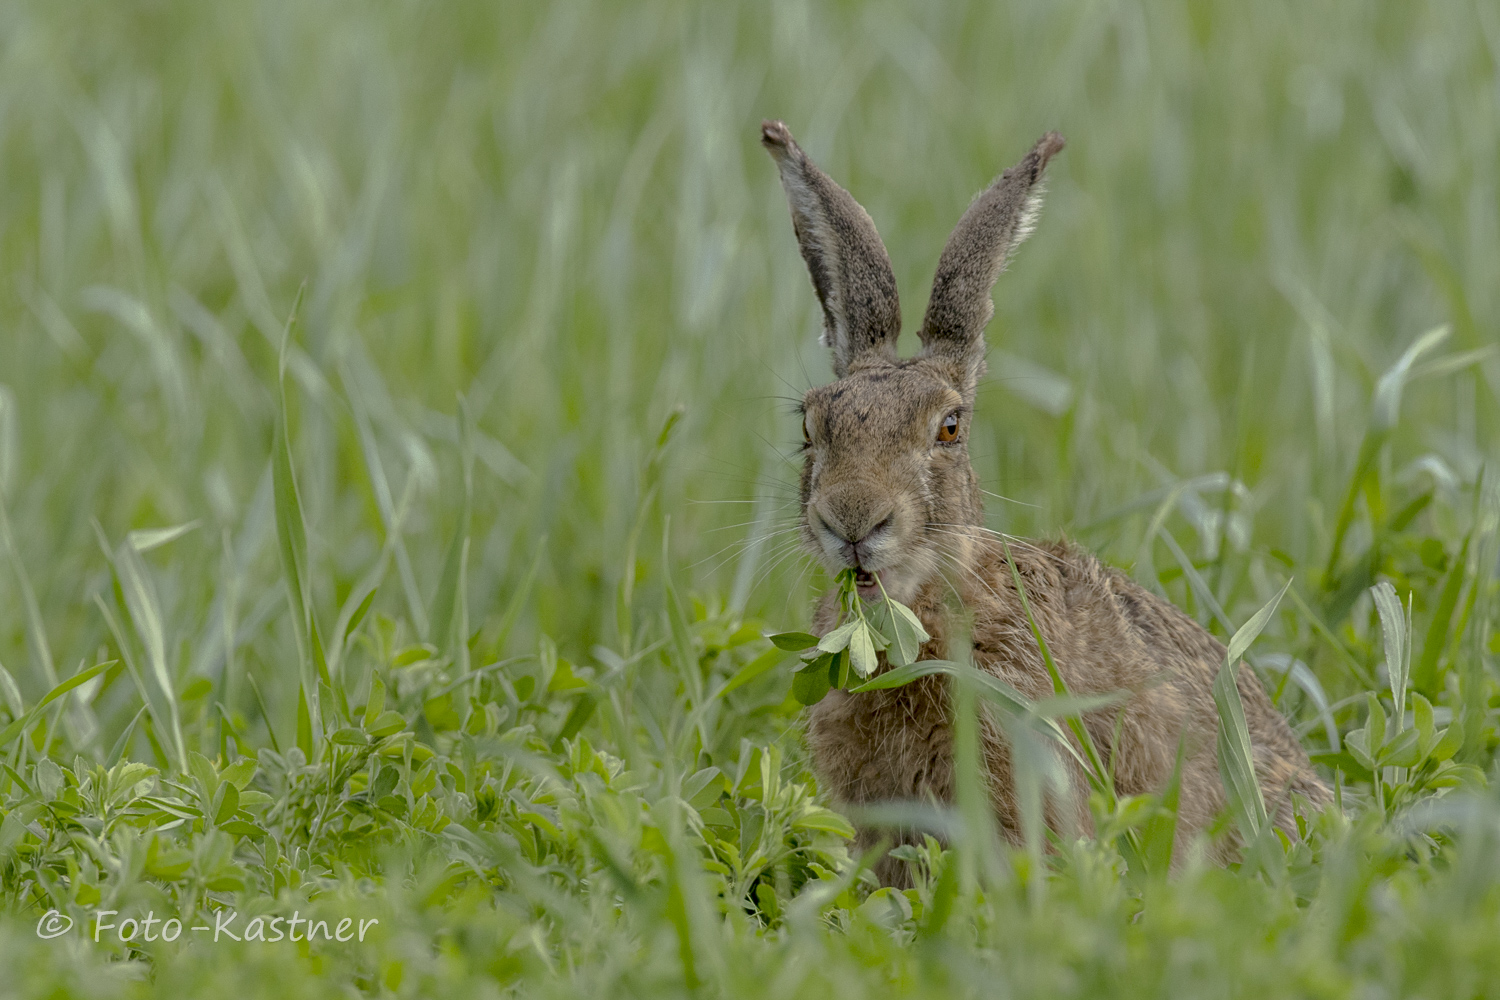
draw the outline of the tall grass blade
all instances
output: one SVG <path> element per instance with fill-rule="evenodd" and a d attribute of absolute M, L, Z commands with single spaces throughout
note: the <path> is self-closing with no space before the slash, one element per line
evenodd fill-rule
<path fill-rule="evenodd" d="M 1330 592 L 1337 589 L 1344 541 L 1353 522 L 1358 498 L 1376 467 L 1379 456 L 1390 434 L 1398 422 L 1403 391 L 1411 376 L 1413 366 L 1420 357 L 1443 342 L 1450 334 L 1450 327 L 1444 325 L 1429 330 L 1417 338 L 1379 380 L 1375 391 L 1369 420 L 1347 488 L 1337 516 L 1328 558 L 1323 576 L 1324 590 Z"/>
<path fill-rule="evenodd" d="M 1389 683 L 1395 710 L 1395 723 L 1397 732 L 1402 731 L 1410 665 L 1410 609 L 1403 606 L 1393 586 L 1388 581 L 1382 581 L 1370 590 L 1381 622 Z"/>
<path fill-rule="evenodd" d="M 1171 867 L 1177 831 L 1181 790 L 1181 777 L 1186 745 L 1184 736 L 1179 738 L 1173 770 L 1166 786 L 1161 793 L 1157 812 L 1145 823 L 1141 832 L 1140 852 L 1149 876 L 1164 880 Z"/>
<path fill-rule="evenodd" d="M 1468 570 L 1468 559 L 1473 533 L 1472 528 L 1462 541 L 1458 553 L 1447 574 L 1424 639 L 1421 656 L 1412 670 L 1410 680 L 1412 689 L 1431 697 L 1436 697 L 1440 686 L 1439 663 L 1448 642 L 1454 615 Z M 1464 623 L 1461 619 L 1459 627 L 1461 634 Z"/>
<path fill-rule="evenodd" d="M 35 593 L 15 545 L 4 497 L 0 494 L 0 542 L 4 547 L 19 586 L 25 615 L 27 641 L 36 664 L 49 687 L 57 685 L 58 679 L 50 646 Z"/>
<path fill-rule="evenodd" d="M 365 400 L 359 384 L 347 366 L 341 365 L 339 371 L 358 434 L 361 454 L 386 534 L 385 546 L 394 556 L 411 620 L 419 634 L 428 634 L 427 610 L 421 599 L 403 535 L 405 514 L 414 492 L 421 481 L 415 470 L 409 473 L 400 504 L 395 501 L 379 450 Z"/>
<path fill-rule="evenodd" d="M 1008 541 L 1001 539 L 1013 583 L 1032 635 L 1036 643 L 1057 695 L 1067 697 L 1071 695 L 1032 611 L 1025 587 L 1011 553 Z M 1071 714 L 1065 717 L 1066 724 L 1077 740 L 1087 762 L 1086 774 L 1096 790 L 1105 794 L 1112 804 L 1115 796 L 1114 787 L 1091 735 L 1080 714 Z"/>
<path fill-rule="evenodd" d="M 1213 684 L 1213 694 L 1218 714 L 1218 757 L 1221 774 L 1234 813 L 1246 845 L 1254 843 L 1267 823 L 1267 810 L 1255 771 L 1247 724 L 1238 688 L 1241 659 L 1268 622 L 1291 584 L 1289 579 L 1281 590 L 1249 620 L 1234 633 L 1226 649 L 1226 655 Z"/>
<path fill-rule="evenodd" d="M 0 694 L 3 698 L 6 707 L 13 719 L 21 717 L 25 712 L 24 702 L 19 689 L 13 676 L 0 663 Z"/>
<path fill-rule="evenodd" d="M 59 698 L 102 673 L 119 661 L 109 660 L 81 670 L 76 674 L 60 683 L 51 690 L 30 710 L 20 718 L 14 720 L 0 732 L 0 749 L 4 748 L 25 731 L 39 716 L 46 707 Z"/>
<path fill-rule="evenodd" d="M 145 664 L 166 708 L 165 724 L 180 771 L 186 769 L 186 743 L 182 728 L 176 683 L 167 660 L 165 628 L 155 587 L 140 554 L 128 539 L 113 551 L 112 564 L 127 615 L 145 654 Z"/>
<path fill-rule="evenodd" d="M 300 670 L 297 741 L 309 760 L 315 759 L 315 751 L 321 743 L 321 721 L 318 682 L 320 672 L 326 679 L 326 668 L 320 642 L 316 639 L 307 550 L 306 526 L 292 458 L 285 377 L 289 345 L 306 285 L 300 291 L 287 320 L 280 345 L 278 387 L 279 399 L 272 463 L 274 509 L 284 581 L 287 589 Z"/>

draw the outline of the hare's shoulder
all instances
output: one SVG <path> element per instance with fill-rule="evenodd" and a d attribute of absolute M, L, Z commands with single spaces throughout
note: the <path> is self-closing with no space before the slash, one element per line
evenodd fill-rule
<path fill-rule="evenodd" d="M 1014 582 L 1018 575 L 1034 617 L 1059 656 L 1081 670 L 1086 663 L 1103 667 L 1108 680 L 1132 684 L 1164 668 L 1179 674 L 1189 686 L 1208 691 L 1213 671 L 1224 656 L 1224 647 L 1198 623 L 1170 602 L 1137 584 L 1126 573 L 1101 561 L 1096 555 L 1064 539 L 1048 540 L 1010 540 L 1007 548 L 997 542 L 987 557 L 984 576 L 993 582 L 986 595 L 993 616 L 1003 620 L 1023 616 Z"/>
<path fill-rule="evenodd" d="M 1212 683 L 1227 653 L 1226 647 L 1195 620 L 1171 602 L 1139 585 L 1121 570 L 1108 566 L 1091 553 L 1065 541 L 1034 543 L 1033 559 L 1048 563 L 1055 580 L 1054 595 L 1065 619 L 1057 629 L 1077 661 L 1101 667 L 1123 685 L 1133 687 L 1164 670 L 1171 676 L 1165 688 L 1176 692 L 1176 703 L 1207 720 L 1214 717 Z M 1238 685 L 1253 743 L 1267 760 L 1292 769 L 1306 784 L 1303 792 L 1313 797 L 1327 789 L 1312 775 L 1305 753 L 1253 670 L 1241 664 Z"/>

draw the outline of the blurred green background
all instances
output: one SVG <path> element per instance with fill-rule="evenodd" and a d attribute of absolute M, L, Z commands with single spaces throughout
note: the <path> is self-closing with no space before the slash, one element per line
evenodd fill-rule
<path fill-rule="evenodd" d="M 0 8 L 0 476 L 19 573 L 0 572 L 0 654 L 30 701 L 109 641 L 93 595 L 111 586 L 99 538 L 196 521 L 196 530 L 148 556 L 160 592 L 167 653 L 178 682 L 222 678 L 227 621 L 233 660 L 291 713 L 294 655 L 278 565 L 269 476 L 278 344 L 300 288 L 306 287 L 286 374 L 318 607 L 343 600 L 389 539 L 400 541 L 375 606 L 421 638 L 464 494 L 456 415 L 462 395 L 475 428 L 469 602 L 472 628 L 492 627 L 541 552 L 514 646 L 545 632 L 575 658 L 619 638 L 618 596 L 626 576 L 649 607 L 665 552 L 678 586 L 788 627 L 804 621 L 806 600 L 823 579 L 788 546 L 796 396 L 828 376 L 814 301 L 772 166 L 756 142 L 762 117 L 784 118 L 814 157 L 868 208 L 892 253 L 912 345 L 939 248 L 970 197 L 1050 127 L 1068 136 L 1037 232 L 997 286 L 990 378 L 981 390 L 972 448 L 995 528 L 1079 538 L 1210 619 L 1151 523 L 1168 485 L 1187 482 L 1161 521 L 1237 621 L 1291 571 L 1317 590 L 1379 377 L 1421 331 L 1448 322 L 1450 366 L 1409 386 L 1378 491 L 1359 499 L 1345 552 L 1370 544 L 1364 507 L 1432 492 L 1425 531 L 1452 539 L 1465 528 L 1480 467 L 1494 464 L 1500 357 L 1465 353 L 1494 343 L 1500 302 L 1500 10 L 1490 3 L 676 3 L 163 3 L 9 3 Z M 49 644 L 28 640 L 28 585 Z M 678 406 L 682 422 L 654 461 L 657 434 Z M 115 728 L 135 710 L 120 687 Z M 255 716 L 243 687 L 231 707 Z"/>

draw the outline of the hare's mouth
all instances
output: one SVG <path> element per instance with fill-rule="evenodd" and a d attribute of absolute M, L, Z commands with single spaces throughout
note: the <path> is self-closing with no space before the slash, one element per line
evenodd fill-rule
<path fill-rule="evenodd" d="M 854 578 L 857 589 L 861 597 L 870 598 L 879 596 L 881 592 L 881 575 L 879 571 L 872 571 L 859 566 L 855 573 Z"/>

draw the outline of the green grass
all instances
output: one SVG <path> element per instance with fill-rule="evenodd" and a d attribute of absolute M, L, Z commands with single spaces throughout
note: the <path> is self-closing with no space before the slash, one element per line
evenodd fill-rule
<path fill-rule="evenodd" d="M 19 995 L 536 995 L 1475 996 L 1498 989 L 1497 551 L 1500 547 L 1500 16 L 1485 2 L 944 4 L 195 3 L 0 4 L 0 846 L 0 981 Z M 1097 839 L 1011 852 L 996 845 L 972 779 L 944 823 L 951 849 L 911 849 L 918 889 L 876 892 L 806 765 L 787 657 L 761 635 L 807 627 L 810 601 L 832 582 L 794 549 L 796 396 L 828 375 L 813 297 L 757 124 L 783 117 L 813 156 L 868 207 L 888 245 L 914 330 L 942 241 L 972 195 L 1049 127 L 1067 135 L 1037 232 L 1001 279 L 971 446 L 994 528 L 1084 542 L 1180 604 L 1225 641 L 1291 580 L 1249 657 L 1340 792 L 1343 810 L 1309 818 L 1305 844 L 1259 837 L 1242 867 L 1161 872 L 1173 801 L 1096 795 Z M 197 919 L 212 910 L 380 919 L 364 944 L 92 944 L 84 928 L 94 908 Z M 70 936 L 41 941 L 35 923 L 52 908 L 80 921 Z M 974 692 L 959 685 L 959 749 L 972 745 Z"/>

